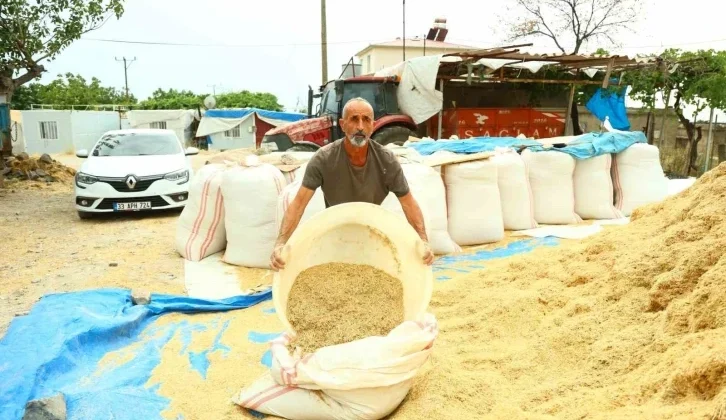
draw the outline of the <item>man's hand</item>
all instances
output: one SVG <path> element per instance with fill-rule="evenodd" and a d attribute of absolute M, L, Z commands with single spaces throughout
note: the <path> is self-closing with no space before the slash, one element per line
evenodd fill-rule
<path fill-rule="evenodd" d="M 433 264 L 434 260 L 434 254 L 431 249 L 428 243 L 424 241 L 425 249 L 423 259 L 425 264 L 430 266 Z"/>
<path fill-rule="evenodd" d="M 282 250 L 285 244 L 276 244 L 273 252 L 270 259 L 270 269 L 274 271 L 278 271 L 285 268 L 285 262 L 282 257 Z"/>

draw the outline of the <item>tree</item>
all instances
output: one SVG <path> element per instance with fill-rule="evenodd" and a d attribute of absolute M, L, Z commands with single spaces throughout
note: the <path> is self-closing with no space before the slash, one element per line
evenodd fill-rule
<path fill-rule="evenodd" d="M 564 54 L 578 54 L 590 42 L 608 43 L 616 46 L 618 33 L 624 30 L 629 30 L 638 17 L 642 6 L 642 0 L 512 0 L 514 9 L 508 11 L 508 16 L 518 16 L 510 24 L 511 29 L 510 40 L 544 37 L 552 41 L 559 51 Z M 580 133 L 577 102 L 573 102 L 571 113 L 575 135 Z M 590 98 L 596 89 L 587 89 L 579 88 L 577 98 Z"/>
<path fill-rule="evenodd" d="M 675 98 L 674 111 L 686 131 L 688 142 L 682 172 L 687 177 L 692 170 L 696 170 L 697 147 L 703 136 L 702 129 L 695 124 L 698 114 L 707 108 L 725 109 L 726 105 L 726 51 L 702 50 L 694 52 L 685 52 L 675 49 L 668 49 L 659 57 L 660 65 L 655 67 L 648 67 L 626 73 L 625 82 L 632 87 L 631 97 L 650 107 L 654 106 L 655 92 L 662 92 L 666 98 Z M 695 110 L 689 117 L 685 113 L 686 106 L 692 106 Z"/>
<path fill-rule="evenodd" d="M 30 109 L 33 104 L 44 104 L 53 105 L 59 108 L 69 108 L 75 105 L 99 105 L 137 103 L 132 94 L 128 103 L 123 92 L 112 87 L 103 87 L 99 79 L 93 77 L 89 83 L 81 76 L 68 73 L 64 75 L 59 75 L 57 79 L 46 85 L 38 83 L 32 83 L 18 88 L 13 97 L 12 104 L 14 109 Z"/>
<path fill-rule="evenodd" d="M 141 109 L 195 109 L 199 106 L 203 105 L 204 98 L 208 95 L 204 94 L 196 94 L 190 91 L 183 90 L 179 91 L 172 89 L 165 91 L 162 89 L 158 89 L 153 92 L 151 97 L 143 101 L 139 104 Z"/>
<path fill-rule="evenodd" d="M 38 1 L 16 0 L 2 0 L 0 11 L 0 95 L 5 95 L 10 102 L 17 88 L 39 77 L 45 70 L 43 62 L 52 60 L 64 49 L 84 34 L 100 27 L 105 21 L 114 16 L 118 19 L 123 13 L 123 0 L 48 0 Z M 4 150 L 11 147 L 7 133 L 2 133 Z"/>
<path fill-rule="evenodd" d="M 274 111 L 282 111 L 283 107 L 279 104 L 276 96 L 270 93 L 248 92 L 250 91 L 245 90 L 238 92 L 234 92 L 222 94 L 217 96 L 217 107 L 222 108 L 244 108 L 248 107 Z"/>

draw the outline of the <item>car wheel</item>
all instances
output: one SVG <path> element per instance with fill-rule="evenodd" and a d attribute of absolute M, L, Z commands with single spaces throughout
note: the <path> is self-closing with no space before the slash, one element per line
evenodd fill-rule
<path fill-rule="evenodd" d="M 382 145 L 394 144 L 400 146 L 404 144 L 408 139 L 411 136 L 412 132 L 409 128 L 401 126 L 391 126 L 383 128 L 377 132 L 372 136 L 372 139 Z"/>
<path fill-rule="evenodd" d="M 80 211 L 78 211 L 78 215 L 81 220 L 87 220 L 92 218 L 93 217 L 92 213 Z"/>

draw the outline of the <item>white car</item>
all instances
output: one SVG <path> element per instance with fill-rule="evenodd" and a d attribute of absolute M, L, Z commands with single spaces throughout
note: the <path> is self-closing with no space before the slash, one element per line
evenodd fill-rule
<path fill-rule="evenodd" d="M 183 207 L 188 200 L 189 182 L 193 174 L 192 168 L 187 156 L 198 154 L 199 150 L 195 148 L 184 149 L 175 133 L 170 130 L 148 129 L 128 129 L 107 132 L 100 138 L 91 151 L 79 150 L 76 154 L 79 158 L 88 158 L 81 166 L 75 177 L 75 202 L 79 217 L 84 219 L 96 213 L 169 209 Z"/>

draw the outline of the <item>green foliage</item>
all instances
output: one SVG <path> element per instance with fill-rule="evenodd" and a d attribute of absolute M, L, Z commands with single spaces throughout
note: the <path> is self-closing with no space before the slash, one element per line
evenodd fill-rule
<path fill-rule="evenodd" d="M 234 92 L 222 94 L 217 96 L 217 108 L 244 108 L 248 107 L 274 111 L 282 111 L 283 107 L 279 104 L 276 96 L 270 93 L 248 92 L 250 91 L 245 90 L 238 92 Z"/>
<path fill-rule="evenodd" d="M 123 13 L 123 0 L 39 0 L 35 1 L 19 0 L 3 0 L 0 9 L 0 91 L 12 93 L 16 88 L 40 76 L 45 70 L 40 62 L 44 60 L 52 60 L 63 50 L 85 33 L 98 28 L 110 17 L 120 17 Z M 24 73 L 16 77 L 23 69 Z"/>
<path fill-rule="evenodd" d="M 143 101 L 139 104 L 141 109 L 150 109 L 154 110 L 163 109 L 195 109 L 199 106 L 203 106 L 203 100 L 208 95 L 202 94 L 195 94 L 191 91 L 170 89 L 167 92 L 162 89 L 158 89 L 152 93 L 151 97 Z"/>
<path fill-rule="evenodd" d="M 57 79 L 46 85 L 34 83 L 18 88 L 12 98 L 12 105 L 14 109 L 29 109 L 32 104 L 42 104 L 53 105 L 59 108 L 70 107 L 74 105 L 93 105 L 130 104 L 137 103 L 132 94 L 127 102 L 124 93 L 112 87 L 104 87 L 98 79 L 94 77 L 89 82 L 81 76 L 68 73 L 64 75 L 59 75 Z"/>
<path fill-rule="evenodd" d="M 653 102 L 653 94 L 657 92 L 674 95 L 678 104 L 676 111 L 682 113 L 685 106 L 689 105 L 696 107 L 696 114 L 709 107 L 722 109 L 726 108 L 726 51 L 702 50 L 691 52 L 686 52 L 675 49 L 668 49 L 660 56 L 661 62 L 659 66 L 648 67 L 626 73 L 625 82 L 632 87 L 631 97 L 642 102 L 647 106 L 651 106 Z"/>

